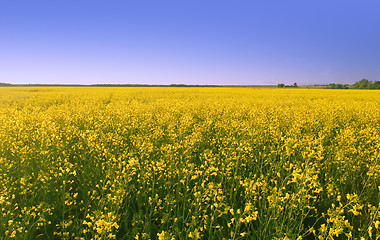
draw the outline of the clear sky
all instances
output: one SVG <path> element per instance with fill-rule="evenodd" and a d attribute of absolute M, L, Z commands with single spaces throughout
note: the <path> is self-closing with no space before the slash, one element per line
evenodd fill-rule
<path fill-rule="evenodd" d="M 280 83 L 291 84 L 295 82 L 300 84 L 353 83 L 361 79 L 380 80 L 380 1 L 376 0 L 286 0 L 143 0 L 0 0 L 0 82 L 17 83 L 59 83 L 63 84 L 128 83 L 153 84 L 276 84 Z"/>

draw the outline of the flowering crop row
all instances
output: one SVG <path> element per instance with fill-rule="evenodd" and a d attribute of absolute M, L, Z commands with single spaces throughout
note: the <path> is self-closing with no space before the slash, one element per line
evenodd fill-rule
<path fill-rule="evenodd" d="M 226 88 L 28 88 L 0 88 L 0 239 L 380 239 L 380 95 L 375 91 L 350 90 L 283 89 Z"/>

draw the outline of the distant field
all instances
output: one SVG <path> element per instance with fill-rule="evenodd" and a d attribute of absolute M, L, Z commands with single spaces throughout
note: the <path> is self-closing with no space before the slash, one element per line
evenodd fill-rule
<path fill-rule="evenodd" d="M 380 239 L 380 95 L 378 91 L 310 89 L 242 88 L 173 88 L 29 87 L 2 87 L 0 94 L 0 239 L 362 239 Z"/>

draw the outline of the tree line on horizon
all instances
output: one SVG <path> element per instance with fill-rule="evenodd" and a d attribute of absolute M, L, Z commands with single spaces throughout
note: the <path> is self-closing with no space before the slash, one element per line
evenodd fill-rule
<path fill-rule="evenodd" d="M 296 82 L 292 85 L 286 85 L 282 83 L 278 84 L 277 87 L 280 88 L 298 88 L 298 84 Z"/>
<path fill-rule="evenodd" d="M 367 79 L 363 79 L 351 85 L 347 84 L 341 84 L 331 83 L 327 85 L 313 85 L 317 87 L 319 86 L 323 87 L 323 86 L 327 89 L 380 89 L 380 81 L 371 81 Z M 296 82 L 292 85 L 286 85 L 282 83 L 278 84 L 277 87 L 280 88 L 298 88 L 298 86 Z"/>
<path fill-rule="evenodd" d="M 332 83 L 326 86 L 326 88 L 331 89 L 380 89 L 380 81 L 374 81 L 374 82 L 367 79 L 363 79 L 359 81 L 354 83 L 353 85 L 345 84 L 338 84 Z"/>
<path fill-rule="evenodd" d="M 152 86 L 157 87 L 211 87 L 221 87 L 224 85 L 193 85 L 181 84 L 159 85 L 137 84 L 102 84 L 82 85 L 72 84 L 68 85 L 56 84 L 18 84 L 14 85 L 14 84 L 0 82 L 0 87 L 9 86 L 84 86 L 107 87 L 121 86 L 126 87 L 148 87 Z M 363 79 L 357 82 L 352 85 L 346 84 L 341 84 L 331 83 L 328 85 L 313 85 L 318 86 L 324 87 L 323 86 L 327 89 L 380 89 L 380 81 L 371 81 L 367 79 Z M 276 86 L 279 88 L 299 88 L 298 84 L 296 82 L 292 85 L 286 85 L 281 83 Z M 233 86 L 237 87 L 240 85 L 235 85 Z M 259 87 L 263 85 L 255 85 Z M 271 87 L 276 87 L 272 85 Z M 248 86 L 243 86 L 246 87 Z"/>

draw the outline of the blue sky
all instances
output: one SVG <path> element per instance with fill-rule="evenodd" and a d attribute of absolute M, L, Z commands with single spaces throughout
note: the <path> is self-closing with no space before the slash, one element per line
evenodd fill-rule
<path fill-rule="evenodd" d="M 0 82 L 17 83 L 32 83 L 93 84 L 97 83 L 184 84 L 291 84 L 295 82 L 300 84 L 353 83 L 363 78 L 375 81 L 380 79 L 380 0 L 345 1 L 341 0 L 297 1 L 270 0 L 264 1 L 242 0 L 111 0 L 0 0 Z"/>

